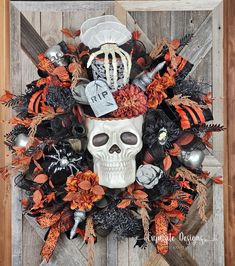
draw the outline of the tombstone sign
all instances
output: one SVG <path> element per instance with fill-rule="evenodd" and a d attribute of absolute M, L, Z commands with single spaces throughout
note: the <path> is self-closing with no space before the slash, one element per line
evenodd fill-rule
<path fill-rule="evenodd" d="M 91 107 L 96 117 L 99 117 L 111 112 L 117 109 L 118 107 L 111 92 L 109 87 L 105 81 L 103 80 L 94 80 L 87 85 L 85 90 L 86 96 Z"/>

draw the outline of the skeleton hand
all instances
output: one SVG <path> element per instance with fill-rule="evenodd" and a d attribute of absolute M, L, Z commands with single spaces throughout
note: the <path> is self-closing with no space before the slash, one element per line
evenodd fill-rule
<path fill-rule="evenodd" d="M 104 64 L 106 73 L 106 77 L 108 85 L 111 86 L 110 66 L 109 63 L 109 53 L 112 57 L 112 61 L 111 61 L 113 68 L 114 72 L 113 77 L 115 90 L 116 89 L 118 88 L 117 80 L 118 82 L 117 67 L 117 61 L 116 56 L 115 54 L 119 55 L 123 64 L 124 68 L 124 83 L 125 85 L 128 81 L 130 75 L 131 65 L 131 58 L 129 54 L 115 44 L 105 44 L 103 45 L 102 45 L 100 50 L 91 54 L 89 59 L 87 63 L 87 68 L 89 68 L 93 60 L 99 55 L 104 54 Z"/>

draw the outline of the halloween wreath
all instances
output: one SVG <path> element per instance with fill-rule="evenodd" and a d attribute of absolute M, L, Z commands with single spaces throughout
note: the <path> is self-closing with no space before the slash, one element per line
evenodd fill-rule
<path fill-rule="evenodd" d="M 205 157 L 205 149 L 211 149 L 210 137 L 212 133 L 224 130 L 223 126 L 205 123 L 214 119 L 209 106 L 212 102 L 209 85 L 187 77 L 193 66 L 190 62 L 180 56 L 180 51 L 191 40 L 191 34 L 172 41 L 164 39 L 157 42 L 150 53 L 147 53 L 144 44 L 139 40 L 140 34 L 137 30 L 132 33 L 114 16 L 108 15 L 89 19 L 83 23 L 80 30 L 73 32 L 68 29 L 61 30 L 68 38 L 68 44 L 63 41 L 38 56 L 39 62 L 37 66 L 39 78 L 28 85 L 24 94 L 15 96 L 8 90 L 0 99 L 3 104 L 16 110 L 16 115 L 10 121 L 14 126 L 12 131 L 6 135 L 5 143 L 13 153 L 12 164 L 0 169 L 3 178 L 14 174 L 16 184 L 26 192 L 22 204 L 27 215 L 33 216 L 41 227 L 49 229 L 41 254 L 48 262 L 52 254 L 60 235 L 65 232 L 69 238 L 82 237 L 88 245 L 89 263 L 93 261 L 93 247 L 96 240 L 96 234 L 107 235 L 112 231 L 120 238 L 136 237 L 138 246 L 143 247 L 150 242 L 155 242 L 157 253 L 166 254 L 168 250 L 168 237 L 178 235 L 192 203 L 198 198 L 198 208 L 201 219 L 205 221 L 206 189 L 203 179 L 210 179 L 217 183 L 222 183 L 221 177 L 210 177 L 209 173 L 202 170 L 202 163 Z"/>

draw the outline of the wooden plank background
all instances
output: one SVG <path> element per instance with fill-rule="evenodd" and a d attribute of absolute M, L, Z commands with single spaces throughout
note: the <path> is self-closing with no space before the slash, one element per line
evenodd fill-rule
<path fill-rule="evenodd" d="M 224 199 L 225 203 L 224 205 L 225 209 L 225 253 L 226 261 L 227 265 L 235 265 L 235 169 L 234 165 L 235 155 L 235 91 L 235 34 L 235 22 L 234 18 L 235 10 L 235 0 L 226 0 L 225 3 L 224 15 L 225 19 L 225 28 L 224 42 L 225 74 L 224 76 L 226 92 L 227 100 L 227 126 L 226 151 L 226 158 L 227 170 L 226 181 L 224 185 L 225 197 Z"/>
<path fill-rule="evenodd" d="M 195 32 L 195 39 L 190 43 L 190 47 L 183 52 L 186 58 L 190 58 L 195 65 L 193 76 L 198 79 L 208 83 L 212 83 L 212 13 L 207 11 L 167 12 L 137 12 L 128 13 L 127 26 L 133 28 L 133 21 L 136 21 L 137 25 L 141 25 L 142 30 L 149 39 L 148 43 L 152 45 L 156 37 L 161 39 L 164 35 L 170 39 L 183 35 L 187 32 Z M 17 79 L 21 81 L 21 91 L 23 91 L 26 84 L 32 80 L 31 74 L 36 73 L 36 67 L 31 63 L 30 59 L 35 63 L 35 48 L 34 43 L 29 44 L 32 35 L 39 40 L 40 36 L 37 36 L 37 31 L 45 43 L 49 46 L 60 41 L 62 37 L 60 30 L 63 27 L 69 27 L 73 29 L 79 28 L 85 19 L 105 13 L 112 14 L 114 10 L 112 5 L 108 7 L 100 3 L 95 10 L 88 10 L 84 6 L 82 11 L 73 11 L 59 12 L 55 6 L 57 12 L 51 11 L 46 11 L 40 12 L 41 6 L 40 4 L 35 7 L 36 12 L 28 9 L 22 13 L 21 18 L 23 28 L 21 30 L 21 43 L 27 55 L 25 58 L 25 52 L 21 53 L 21 60 L 17 59 L 19 61 L 18 68 L 15 72 L 20 72 L 23 74 Z M 121 242 L 113 239 L 113 235 L 109 235 L 107 241 L 101 237 L 96 249 L 96 265 L 143 265 L 147 259 L 149 252 L 153 250 L 152 246 L 146 251 L 133 248 L 135 240 L 133 239 Z M 192 246 L 188 248 L 192 258 L 184 251 L 184 261 L 178 255 L 183 253 L 183 247 L 176 243 L 170 247 L 172 254 L 165 257 L 169 264 L 175 264 L 194 265 L 196 259 L 201 265 L 202 256 L 208 265 L 221 258 L 221 265 L 223 265 L 223 242 L 219 245 L 221 249 L 219 253 L 214 254 L 215 247 L 218 245 L 219 238 L 216 242 L 212 241 L 215 233 L 214 224 L 221 224 L 222 218 L 215 222 L 212 216 L 207 224 L 199 233 L 201 238 L 208 240 L 206 249 L 200 246 L 196 248 Z M 19 233 L 21 229 L 24 234 L 18 234 L 17 248 L 23 243 L 22 249 L 16 248 L 15 253 L 22 259 L 16 261 L 17 265 L 32 263 L 31 259 L 25 256 L 32 250 L 33 253 L 41 244 L 44 232 L 37 228 L 38 236 L 35 234 L 33 244 L 29 236 L 31 231 L 27 232 L 31 227 L 26 225 L 36 226 L 33 222 L 26 217 L 23 217 L 23 225 L 19 227 Z M 67 257 L 61 255 L 74 248 L 73 241 L 66 247 L 61 241 L 49 265 L 57 263 L 63 264 Z M 14 28 L 13 32 L 19 32 L 18 25 L 19 12 L 13 12 L 12 24 Z M 80 246 L 77 250 L 81 257 L 86 255 L 84 252 L 82 243 L 78 241 Z M 19 214 L 21 207 L 14 200 L 15 212 Z M 34 264 L 39 263 L 41 259 L 39 255 L 35 254 Z M 158 265 L 162 257 L 158 256 L 153 265 Z M 18 43 L 17 34 L 13 34 L 15 38 L 14 43 Z M 50 18 L 51 23 L 45 23 L 45 18 Z M 121 13 L 124 10 L 119 9 L 118 14 L 125 18 Z M 76 257 L 69 263 L 72 264 L 76 263 Z M 214 198 L 221 198 L 221 192 Z M 20 191 L 16 189 L 16 192 L 20 198 Z M 16 47 L 12 51 L 19 51 Z M 24 247 L 28 247 L 27 253 Z M 14 87 L 17 91 L 16 83 Z M 120 255 L 125 253 L 125 257 Z M 17 219 L 21 220 L 20 215 Z M 222 92 L 219 89 L 218 94 Z M 221 204 L 217 206 L 222 208 Z M 181 249 L 181 253 L 177 252 Z"/>
<path fill-rule="evenodd" d="M 11 200 L 10 185 L 9 181 L 5 182 L 0 179 L 0 266 L 7 266 L 11 265 Z M 2 94 L 5 88 L 9 90 L 9 77 L 10 73 L 9 64 L 9 47 L 10 43 L 9 28 L 9 4 L 7 0 L 2 0 L 0 3 L 0 30 L 1 34 L 0 43 L 0 94 Z M 10 116 L 9 112 L 1 106 L 0 107 L 0 167 L 8 163 L 10 163 L 10 159 L 6 157 L 7 153 L 8 153 L 6 148 L 3 143 L 3 136 L 9 129 L 8 125 L 4 123 L 3 124 L 3 120 L 7 120 Z"/>
<path fill-rule="evenodd" d="M 234 104 L 234 90 L 232 87 L 234 83 L 235 79 L 234 75 L 235 71 L 235 64 L 232 56 L 235 52 L 234 42 L 235 40 L 235 26 L 234 19 L 225 21 L 227 26 L 225 27 L 226 33 L 226 39 L 228 42 L 225 41 L 227 48 L 225 52 L 225 60 L 227 57 L 227 70 L 225 76 L 226 80 L 230 80 L 227 83 L 230 97 L 228 97 L 228 110 L 230 115 L 230 120 L 228 124 L 228 130 L 229 136 L 228 141 L 232 144 L 235 139 L 233 126 L 235 121 L 233 121 L 234 117 L 232 116 L 234 112 L 233 108 Z M 10 244 L 10 196 L 6 197 L 9 185 L 1 182 L 0 185 L 0 231 L 0 265 L 10 265 Z M 234 208 L 234 200 L 232 196 L 234 193 L 234 171 L 231 166 L 233 161 L 229 160 L 230 165 L 228 182 L 225 185 L 226 197 L 225 195 L 226 221 L 226 258 L 229 263 L 226 265 L 230 265 L 234 260 L 234 228 L 235 222 L 234 217 L 235 213 Z M 7 23 L 8 19 L 7 0 L 1 2 L 1 18 L 0 27 L 2 34 L 6 38 L 1 38 L 0 49 L 0 68 L 1 78 L 0 89 L 1 91 L 9 85 L 9 73 L 8 69 L 9 65 L 8 49 L 9 45 L 9 24 Z M 42 242 L 40 239 L 34 241 L 36 234 L 34 235 L 30 224 L 26 221 L 23 222 L 23 230 L 24 248 L 34 246 L 36 254 L 38 250 L 37 245 L 40 246 Z M 225 1 L 225 18 L 228 18 L 235 13 L 235 3 L 232 3 L 232 0 Z M 30 69 L 24 77 L 22 83 L 25 82 L 31 81 L 34 74 L 34 67 L 31 63 Z M 37 30 L 38 20 L 39 18 L 35 15 L 28 14 L 26 16 L 35 27 Z M 36 255 L 35 253 L 27 254 L 23 252 L 24 262 L 28 261 L 26 265 L 32 265 L 30 259 Z M 49 38 L 60 38 L 56 35 L 52 37 L 42 32 L 44 35 L 44 40 L 48 42 L 48 44 L 53 40 Z M 118 248 L 119 252 L 125 251 L 128 247 L 126 243 L 119 245 Z M 233 145 L 229 145 L 229 158 L 234 159 Z M 208 69 L 205 69 L 204 64 L 197 70 L 202 72 L 198 75 L 204 75 L 204 70 L 208 74 Z M 1 154 L 1 164 L 5 163 L 5 152 Z M 22 62 L 29 59 L 22 52 Z M 1 138 L 3 134 L 2 131 L 6 129 L 1 122 Z M 7 114 L 1 109 L 1 119 Z M 209 54 L 206 59 L 211 63 L 211 54 Z M 78 17 L 74 17 L 74 23 L 78 23 Z M 168 33 L 170 37 L 174 34 L 174 30 Z M 106 251 L 109 251 L 113 247 L 108 245 Z M 132 16 L 136 16 L 136 21 L 138 18 L 138 11 Z M 121 265 L 127 265 L 124 260 Z M 148 27 L 147 31 L 151 31 L 151 27 Z M 136 254 L 133 254 L 133 259 L 135 259 Z M 179 24 L 179 29 L 183 29 L 184 27 L 181 28 Z M 210 74 L 206 76 L 210 78 Z M 163 23 L 160 18 L 160 23 Z M 55 20 L 60 24 L 60 21 Z M 191 23 L 187 24 L 192 26 Z M 187 22 L 187 16 L 185 18 Z"/>

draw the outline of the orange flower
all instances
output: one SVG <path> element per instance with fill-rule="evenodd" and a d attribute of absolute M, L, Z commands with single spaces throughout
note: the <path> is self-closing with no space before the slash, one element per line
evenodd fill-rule
<path fill-rule="evenodd" d="M 146 97 L 143 91 L 137 87 L 138 86 L 128 84 L 124 86 L 124 87 L 117 91 L 113 93 L 113 95 L 118 106 L 118 109 L 111 113 L 115 117 L 127 117 L 129 118 L 137 116 L 143 114 L 147 111 L 146 101 Z"/>
<path fill-rule="evenodd" d="M 148 96 L 148 103 L 147 103 L 149 108 L 157 108 L 159 104 L 161 104 L 163 100 L 163 99 L 167 98 L 167 94 L 165 92 L 166 89 L 170 87 L 175 85 L 175 79 L 167 73 L 166 73 L 162 76 L 161 77 L 158 73 L 155 78 L 149 86 L 147 87 L 146 92 Z"/>
<path fill-rule="evenodd" d="M 105 193 L 103 188 L 98 184 L 98 176 L 94 173 L 89 170 L 85 172 L 79 172 L 74 176 L 68 177 L 66 183 L 67 187 L 65 188 L 68 192 L 64 199 L 62 200 L 66 201 L 70 201 L 70 208 L 73 209 L 78 209 L 82 211 L 87 210 L 92 208 L 94 202 L 95 202 L 101 199 Z"/>

